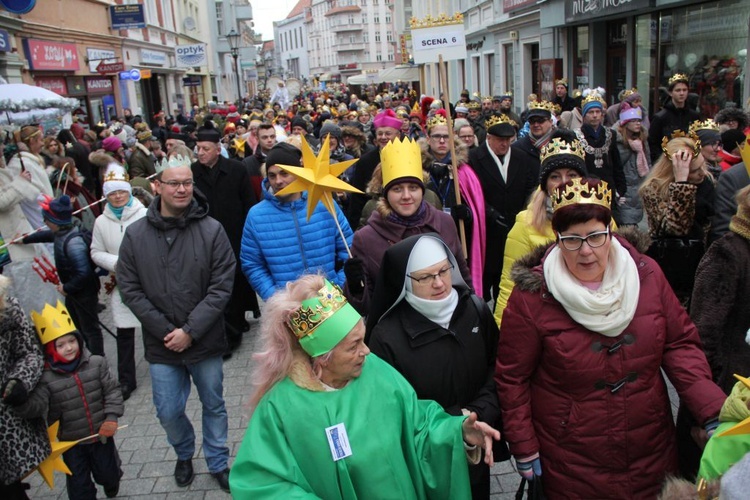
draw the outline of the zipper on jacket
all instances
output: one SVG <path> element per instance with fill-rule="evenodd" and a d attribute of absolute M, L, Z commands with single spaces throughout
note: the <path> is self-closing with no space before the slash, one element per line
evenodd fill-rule
<path fill-rule="evenodd" d="M 302 259 L 303 267 L 306 272 L 308 271 L 308 267 L 305 256 L 304 249 L 302 242 L 302 237 L 301 230 L 297 216 L 296 211 L 294 204 L 292 204 L 291 208 L 294 222 L 297 233 L 298 239 L 298 243 L 300 250 L 300 254 Z"/>
<path fill-rule="evenodd" d="M 96 434 L 93 423 L 92 417 L 89 406 L 83 386 L 83 384 L 77 372 L 73 376 L 80 393 L 90 431 L 90 435 Z"/>

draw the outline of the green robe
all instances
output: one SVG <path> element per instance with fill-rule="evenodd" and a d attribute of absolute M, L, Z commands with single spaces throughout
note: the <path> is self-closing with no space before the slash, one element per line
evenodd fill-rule
<path fill-rule="evenodd" d="M 342 389 L 332 392 L 314 391 L 302 388 L 288 377 L 277 384 L 262 398 L 253 415 L 230 474 L 231 495 L 236 499 L 293 498 L 353 499 L 358 498 L 401 499 L 445 498 L 456 499 L 471 498 L 467 462 L 463 444 L 461 425 L 465 417 L 449 416 L 435 401 L 419 400 L 411 386 L 396 370 L 373 354 L 369 354 L 360 375 Z M 344 423 L 353 454 L 337 461 L 333 460 L 325 428 Z"/>

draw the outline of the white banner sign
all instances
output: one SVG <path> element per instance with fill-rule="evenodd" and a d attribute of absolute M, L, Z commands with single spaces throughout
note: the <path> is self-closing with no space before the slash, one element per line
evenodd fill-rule
<path fill-rule="evenodd" d="M 97 66 L 103 61 L 106 63 L 116 63 L 117 61 L 115 52 L 111 50 L 101 49 L 97 49 L 87 48 L 87 55 L 88 59 L 89 71 L 93 74 L 97 74 Z"/>
<path fill-rule="evenodd" d="M 467 57 L 465 37 L 463 26 L 453 24 L 444 26 L 414 29 L 411 30 L 414 62 L 418 64 L 438 62 L 440 54 L 445 61 L 451 60 L 464 59 Z"/>
<path fill-rule="evenodd" d="M 194 67 L 206 65 L 206 44 L 193 44 L 191 45 L 179 45 L 175 46 L 176 62 L 177 67 Z"/>

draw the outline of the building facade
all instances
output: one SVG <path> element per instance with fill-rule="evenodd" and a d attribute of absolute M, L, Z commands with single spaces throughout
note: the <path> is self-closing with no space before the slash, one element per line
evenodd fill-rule
<path fill-rule="evenodd" d="M 308 19 L 312 17 L 311 0 L 300 0 L 284 20 L 273 22 L 274 34 L 274 40 L 278 43 L 275 53 L 276 65 L 280 73 L 276 75 L 285 78 L 295 78 L 305 81 L 310 75 L 310 67 L 308 53 Z"/>

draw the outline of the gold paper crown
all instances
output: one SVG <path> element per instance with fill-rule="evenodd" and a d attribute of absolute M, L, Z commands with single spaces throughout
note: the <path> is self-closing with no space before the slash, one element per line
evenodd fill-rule
<path fill-rule="evenodd" d="M 595 89 L 589 89 L 588 95 L 585 95 L 581 103 L 582 109 L 587 103 L 594 102 L 598 102 L 602 104 L 602 106 L 606 106 L 606 102 L 599 91 Z"/>
<path fill-rule="evenodd" d="M 173 157 L 167 158 L 155 163 L 155 169 L 157 173 L 160 173 L 167 169 L 171 168 L 182 167 L 190 167 L 192 163 L 191 159 L 189 157 L 180 155 L 174 155 Z"/>
<path fill-rule="evenodd" d="M 406 137 L 401 140 L 395 139 L 389 142 L 380 152 L 380 158 L 383 181 L 383 186 L 386 186 L 395 179 L 409 177 L 413 177 L 420 180 L 423 178 L 421 150 L 417 142 Z"/>
<path fill-rule="evenodd" d="M 482 99 L 483 103 L 485 101 L 489 101 L 491 102 L 493 100 L 492 97 L 493 96 L 483 96 Z"/>
<path fill-rule="evenodd" d="M 49 304 L 45 304 L 41 314 L 35 311 L 31 311 L 30 315 L 42 344 L 46 344 L 56 339 L 72 332 L 77 331 L 75 325 L 66 307 L 58 300 L 55 308 Z"/>
<path fill-rule="evenodd" d="M 595 204 L 611 209 L 611 205 L 612 193 L 605 181 L 601 181 L 597 187 L 589 186 L 585 179 L 575 178 L 566 183 L 563 191 L 556 190 L 552 196 L 552 200 L 553 212 L 563 207 L 576 204 Z"/>
<path fill-rule="evenodd" d="M 544 100 L 539 101 L 533 101 L 529 102 L 528 107 L 530 109 L 540 109 L 548 111 L 551 113 L 554 112 L 554 103 Z"/>
<path fill-rule="evenodd" d="M 696 120 L 691 123 L 689 129 L 689 133 L 694 133 L 697 135 L 698 130 L 704 130 L 719 131 L 719 126 L 711 119 L 707 119 L 704 121 Z"/>
<path fill-rule="evenodd" d="M 555 83 L 556 87 L 558 85 L 564 85 L 567 89 L 568 85 L 568 79 L 566 78 L 561 78 L 555 81 Z"/>
<path fill-rule="evenodd" d="M 507 115 L 503 114 L 498 115 L 491 115 L 485 122 L 485 127 L 487 131 L 490 128 L 495 125 L 505 123 L 512 125 L 514 128 L 518 128 L 518 124 L 514 120 L 510 119 Z"/>
<path fill-rule="evenodd" d="M 688 84 L 689 80 L 686 74 L 677 73 L 670 78 L 669 78 L 668 82 L 668 86 L 670 86 L 670 87 L 675 84 L 680 82 Z"/>
<path fill-rule="evenodd" d="M 332 316 L 348 302 L 339 286 L 332 283 L 330 287 L 324 286 L 319 290 L 314 298 L 305 300 L 300 308 L 292 313 L 288 322 L 292 331 L 299 340 L 314 333 L 315 329 Z"/>
<path fill-rule="evenodd" d="M 463 14 L 456 12 L 452 17 L 442 13 L 438 17 L 434 17 L 431 15 L 427 15 L 424 19 L 419 19 L 415 17 L 412 17 L 409 22 L 412 29 L 425 28 L 457 24 L 463 24 Z"/>
<path fill-rule="evenodd" d="M 662 150 L 668 159 L 671 161 L 672 157 L 667 148 L 669 142 L 674 139 L 682 137 L 690 139 L 694 141 L 693 152 L 693 158 L 697 158 L 701 151 L 701 142 L 697 135 L 693 130 L 687 133 L 681 130 L 674 130 L 671 136 L 664 136 L 662 140 Z"/>
<path fill-rule="evenodd" d="M 427 122 L 427 131 L 431 130 L 434 126 L 447 125 L 448 123 L 446 118 L 440 114 L 434 114 Z"/>
<path fill-rule="evenodd" d="M 472 110 L 480 110 L 481 108 L 480 102 L 472 101 L 467 104 L 467 109 Z"/>
<path fill-rule="evenodd" d="M 543 164 L 547 159 L 557 155 L 573 155 L 578 157 L 585 162 L 585 152 L 579 140 L 574 140 L 569 143 L 560 138 L 553 138 L 548 144 L 543 147 L 540 153 L 540 160 Z"/>
<path fill-rule="evenodd" d="M 634 87 L 630 89 L 626 89 L 622 91 L 622 99 L 624 99 L 629 96 L 635 93 L 637 93 L 637 87 Z"/>

